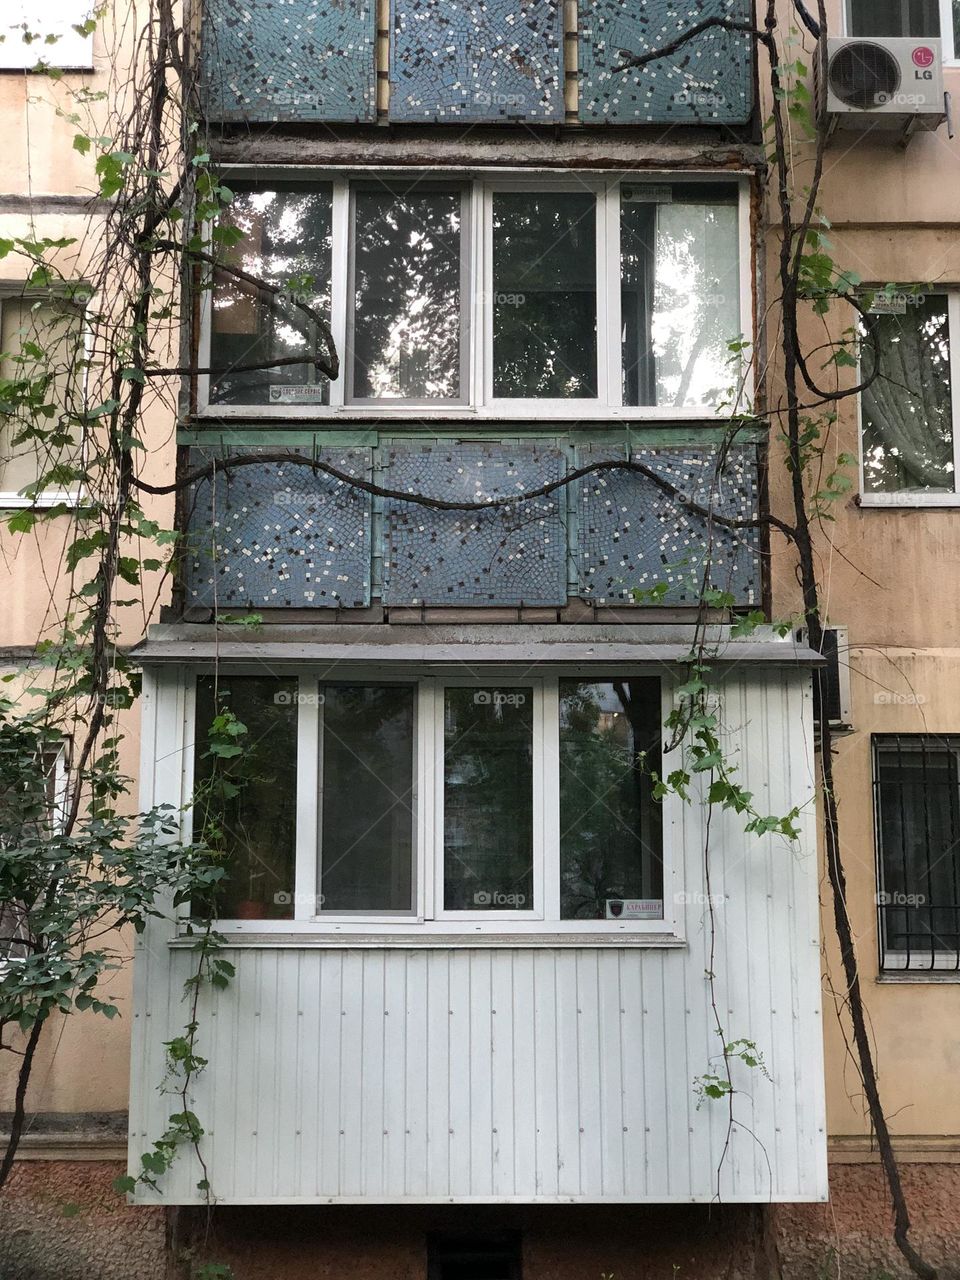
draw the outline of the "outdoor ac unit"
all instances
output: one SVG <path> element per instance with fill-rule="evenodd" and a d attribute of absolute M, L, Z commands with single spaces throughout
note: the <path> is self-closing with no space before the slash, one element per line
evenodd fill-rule
<path fill-rule="evenodd" d="M 852 726 L 851 687 L 850 677 L 848 629 L 844 627 L 825 626 L 823 631 L 822 655 L 827 664 L 816 672 L 818 694 L 825 699 L 830 722 L 833 729 L 839 731 L 850 731 Z M 797 632 L 798 643 L 809 644 L 809 635 L 805 628 Z"/>
<path fill-rule="evenodd" d="M 946 118 L 941 40 L 937 39 L 844 37 L 829 39 L 827 66 L 827 107 L 833 126 L 838 128 L 895 130 L 908 134 L 918 129 L 935 130 Z"/>

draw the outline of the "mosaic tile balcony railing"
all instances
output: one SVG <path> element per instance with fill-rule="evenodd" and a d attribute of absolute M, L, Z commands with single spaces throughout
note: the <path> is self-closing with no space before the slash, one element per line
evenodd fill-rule
<path fill-rule="evenodd" d="M 565 101 L 565 88 L 577 97 L 579 119 L 585 123 L 745 125 L 753 110 L 753 43 L 750 36 L 714 26 L 641 69 L 619 72 L 623 53 L 645 53 L 669 44 L 705 21 L 750 21 L 751 0 L 651 0 L 633 5 L 623 0 L 578 0 L 577 23 L 564 32 L 564 0 L 390 0 L 388 37 L 377 45 L 377 0 L 204 0 L 201 61 L 206 110 L 211 120 L 227 122 L 353 123 L 377 120 L 377 73 L 389 79 L 388 119 L 397 123 L 561 123 L 574 100 Z M 566 70 L 564 40 L 577 40 L 579 71 Z"/>
<path fill-rule="evenodd" d="M 583 443 L 567 437 L 474 442 L 383 438 L 371 446 L 302 445 L 284 451 L 322 460 L 349 478 L 344 481 L 303 465 L 271 461 L 219 472 L 196 483 L 186 497 L 188 550 L 184 573 L 185 605 L 205 608 L 351 609 L 379 602 L 388 606 L 559 606 L 577 597 L 597 605 L 647 603 L 682 606 L 695 604 L 703 581 L 730 593 L 741 606 L 757 606 L 762 590 L 760 539 L 757 527 L 733 528 L 689 508 L 691 503 L 722 518 L 751 521 L 760 514 L 759 443 L 734 444 L 718 469 L 718 443 Z M 418 503 L 374 496 L 349 484 L 350 477 L 374 481 L 378 488 L 454 502 L 483 502 L 518 495 L 518 502 L 487 511 L 440 510 Z M 591 464 L 629 459 L 650 472 L 604 468 L 531 500 L 519 497 Z M 216 458 L 259 451 L 239 443 L 190 449 L 190 468 L 198 468 Z"/>

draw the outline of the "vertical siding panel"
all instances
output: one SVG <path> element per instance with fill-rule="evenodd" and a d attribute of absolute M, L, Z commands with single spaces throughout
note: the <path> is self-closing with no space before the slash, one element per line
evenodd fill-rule
<path fill-rule="evenodd" d="M 315 1198 L 320 1195 L 319 1161 L 321 1117 L 319 1112 L 318 1079 L 320 1068 L 320 997 L 321 969 L 325 954 L 319 950 L 305 950 L 299 953 L 297 1003 L 296 1017 L 298 1030 L 297 1081 L 294 1103 L 296 1111 L 295 1118 L 298 1181 L 301 1194 Z"/>
<path fill-rule="evenodd" d="M 374 950 L 363 953 L 362 976 L 362 1007 L 360 1061 L 362 1077 L 361 1126 L 361 1177 L 362 1195 L 378 1197 L 383 1191 L 384 1131 L 387 1127 L 384 1111 L 385 1064 L 384 1059 L 385 1027 L 385 950 Z"/>
<path fill-rule="evenodd" d="M 557 1116 L 558 1193 L 573 1197 L 581 1194 L 580 1151 L 580 1099 L 577 997 L 577 957 L 574 951 L 556 952 L 557 1082 Z"/>
<path fill-rule="evenodd" d="M 364 952 L 344 951 L 342 960 L 343 968 L 341 995 L 340 1097 L 341 1101 L 340 1156 L 341 1195 L 360 1196 L 363 1192 L 363 1103 L 366 1067 L 362 1054 L 364 988 L 363 981 Z"/>
<path fill-rule="evenodd" d="M 627 950 L 619 954 L 619 977 L 621 1013 L 620 1052 L 620 1070 L 622 1085 L 623 1154 L 622 1171 L 624 1195 L 639 1199 L 647 1194 L 648 1182 L 647 1170 L 648 1136 L 645 1131 L 648 1124 L 645 1100 L 645 1085 L 660 1048 L 645 1045 L 641 972 L 646 959 L 639 950 Z"/>
<path fill-rule="evenodd" d="M 577 969 L 577 1015 L 578 1067 L 580 1083 L 580 1148 L 581 1194 L 599 1198 L 604 1194 L 603 1143 L 602 1131 L 604 1122 L 601 1093 L 601 1058 L 607 1047 L 601 1041 L 599 1016 L 598 971 L 598 954 L 596 950 L 581 950 L 576 951 Z"/>
<path fill-rule="evenodd" d="M 470 1100 L 467 1089 L 470 1078 L 470 1014 L 466 972 L 471 958 L 464 952 L 429 951 L 430 1060 L 426 1104 L 428 1111 L 427 1147 L 430 1196 L 447 1197 L 455 1193 L 466 1196 L 470 1187 Z"/>
<path fill-rule="evenodd" d="M 471 1045 L 469 1080 L 471 1153 L 470 1162 L 470 1186 L 472 1195 L 484 1197 L 493 1194 L 493 1111 L 492 1107 L 493 1073 L 492 957 L 493 953 L 488 950 L 472 953 L 469 965 Z"/>
<path fill-rule="evenodd" d="M 512 1197 L 515 1192 L 514 1163 L 517 1116 L 515 1102 L 515 1082 L 517 1071 L 514 1040 L 514 1021 L 516 1013 L 513 973 L 513 952 L 499 949 L 491 952 L 491 1142 L 492 1146 L 491 1191 L 496 1196 Z"/>
<path fill-rule="evenodd" d="M 559 1050 L 557 1027 L 557 953 L 553 951 L 537 951 L 532 956 L 533 984 L 535 1125 L 536 1129 L 536 1173 L 534 1185 L 537 1194 L 549 1197 L 559 1194 L 558 1100 L 559 1096 L 558 1074 Z"/>
<path fill-rule="evenodd" d="M 396 1194 L 396 1188 L 404 1188 L 407 1120 L 406 1091 L 406 1043 L 408 1028 L 407 978 L 409 953 L 403 951 L 385 952 L 383 1039 L 383 1104 L 382 1119 L 383 1129 L 382 1194 Z M 423 1040 L 423 1021 L 418 1029 Z"/>
<path fill-rule="evenodd" d="M 427 1195 L 435 1169 L 446 1190 L 447 1140 L 446 1108 L 447 1098 L 446 1071 L 446 1031 L 447 1011 L 445 973 L 445 956 L 423 951 L 410 951 L 406 964 L 406 1006 L 405 1051 L 403 1062 L 406 1123 L 404 1150 L 403 1190 L 407 1196 L 420 1197 Z M 442 1063 L 442 1086 L 438 1084 L 433 1072 L 435 1062 Z M 438 1129 L 430 1123 L 435 1108 L 441 1122 Z M 438 1151 L 432 1140 L 438 1132 L 444 1140 Z M 435 989 L 438 985 L 444 987 L 439 996 Z M 439 1090 L 439 1099 L 433 1096 Z"/>
<path fill-rule="evenodd" d="M 272 1079 L 275 1119 L 272 1136 L 275 1194 L 284 1198 L 297 1194 L 301 1133 L 299 1097 L 300 1061 L 302 1051 L 302 1019 L 299 1015 L 301 952 L 283 949 L 276 952 L 278 966 L 277 977 L 277 995 L 271 1047 L 275 1064 Z M 268 1035 L 268 1027 L 264 1026 L 262 1034 Z"/>
<path fill-rule="evenodd" d="M 598 1040 L 600 1103 L 600 1134 L 603 1195 L 622 1197 L 624 1193 L 624 1095 L 622 1029 L 623 1023 L 620 972 L 620 951 L 597 951 Z"/>
<path fill-rule="evenodd" d="M 514 1100 L 513 1113 L 514 1139 L 513 1162 L 514 1192 L 518 1195 L 528 1194 L 527 1189 L 536 1186 L 538 1144 L 536 1022 L 536 1007 L 534 981 L 534 953 L 528 949 L 511 953 L 513 974 L 513 1084 Z"/>
<path fill-rule="evenodd" d="M 340 1153 L 341 1149 L 342 1079 L 343 995 L 344 952 L 320 951 L 318 1068 L 316 1096 L 319 1122 L 317 1135 L 317 1176 L 321 1198 L 337 1197 L 342 1190 Z"/>

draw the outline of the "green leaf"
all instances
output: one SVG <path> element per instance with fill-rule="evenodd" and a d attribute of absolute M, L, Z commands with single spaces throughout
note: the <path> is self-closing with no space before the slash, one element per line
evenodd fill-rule
<path fill-rule="evenodd" d="M 73 149 L 85 156 L 90 150 L 91 142 L 89 137 L 83 134 L 76 134 L 73 140 Z"/>

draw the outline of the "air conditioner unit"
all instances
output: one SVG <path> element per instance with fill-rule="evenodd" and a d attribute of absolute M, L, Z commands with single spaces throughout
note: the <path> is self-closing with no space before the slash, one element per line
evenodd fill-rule
<path fill-rule="evenodd" d="M 829 720 L 833 729 L 840 732 L 852 731 L 852 716 L 848 629 L 844 627 L 826 626 L 823 630 L 822 656 L 826 659 L 826 665 L 818 669 L 815 674 L 817 693 L 825 699 Z M 809 637 L 806 628 L 797 632 L 798 643 L 809 644 Z"/>
<path fill-rule="evenodd" d="M 935 130 L 947 117 L 943 80 L 942 46 L 940 39 L 843 37 L 828 39 L 827 72 L 827 107 L 833 127 L 848 129 L 882 129 L 908 134 L 920 129 Z"/>

